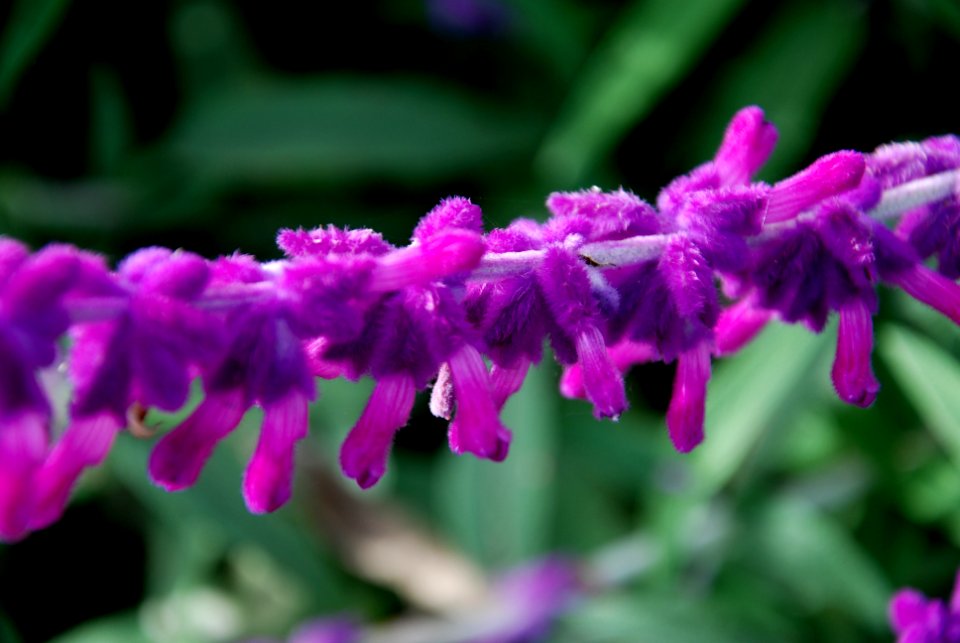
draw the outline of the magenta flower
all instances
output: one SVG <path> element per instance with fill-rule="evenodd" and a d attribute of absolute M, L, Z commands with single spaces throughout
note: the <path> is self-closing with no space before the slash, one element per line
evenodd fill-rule
<path fill-rule="evenodd" d="M 290 494 L 295 443 L 307 434 L 307 404 L 316 396 L 300 337 L 296 334 L 297 318 L 279 297 L 268 296 L 233 309 L 221 330 L 227 346 L 216 362 L 202 369 L 206 397 L 184 422 L 160 440 L 151 454 L 149 469 L 153 482 L 170 491 L 184 489 L 194 483 L 214 447 L 236 427 L 249 407 L 255 403 L 264 409 L 264 417 L 259 440 L 245 474 L 243 489 L 248 508 L 257 513 L 273 511 L 286 502 Z M 243 257 L 220 260 L 214 267 L 213 284 L 218 287 L 265 284 L 267 276 L 255 262 Z"/>
<path fill-rule="evenodd" d="M 23 536 L 30 527 L 35 501 L 36 478 L 47 454 L 50 431 L 51 408 L 36 376 L 37 369 L 51 366 L 58 357 L 57 340 L 68 328 L 70 321 L 64 298 L 81 277 L 102 267 L 98 260 L 63 246 L 51 246 L 31 256 L 23 246 L 0 236 L 0 538 L 12 541 Z"/>
<path fill-rule="evenodd" d="M 889 616 L 894 632 L 897 636 L 897 643 L 960 643 L 960 576 L 958 576 L 949 605 L 938 599 L 927 599 L 922 593 L 909 588 L 901 590 L 894 595 L 889 604 Z"/>
<path fill-rule="evenodd" d="M 341 449 L 341 465 L 345 474 L 366 489 L 383 477 L 394 435 L 408 420 L 416 394 L 443 371 L 449 374 L 449 394 L 441 414 L 451 421 L 448 440 L 454 453 L 468 452 L 482 458 L 501 460 L 507 455 L 510 433 L 500 422 L 490 378 L 478 347 L 481 342 L 468 322 L 459 300 L 463 275 L 478 263 L 484 251 L 481 210 L 466 199 L 454 197 L 444 200 L 421 220 L 414 232 L 412 245 L 378 257 L 371 279 L 371 288 L 383 294 L 366 309 L 356 337 L 346 341 L 324 336 L 314 357 L 315 363 L 340 369 L 347 377 L 356 378 L 369 373 L 376 381 L 374 390 L 358 422 L 349 433 Z"/>

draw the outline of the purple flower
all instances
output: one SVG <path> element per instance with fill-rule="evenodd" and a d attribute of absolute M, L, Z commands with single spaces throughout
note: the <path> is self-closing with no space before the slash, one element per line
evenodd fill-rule
<path fill-rule="evenodd" d="M 904 215 L 897 226 L 897 234 L 908 241 L 922 258 L 936 255 L 939 272 L 953 279 L 960 277 L 960 187 L 955 187 L 951 195 L 944 199 L 915 208 Z M 868 159 L 869 172 L 886 188 L 893 188 L 904 183 L 960 167 L 960 139 L 954 136 L 945 136 L 926 140 L 920 143 L 891 144 L 877 149 Z"/>
<path fill-rule="evenodd" d="M 360 629 L 353 621 L 340 618 L 323 618 L 308 622 L 300 626 L 288 638 L 287 643 L 353 643 L 360 640 Z"/>
<path fill-rule="evenodd" d="M 186 420 L 160 440 L 151 454 L 149 469 L 153 482 L 168 490 L 180 490 L 192 485 L 216 444 L 233 430 L 251 405 L 256 404 L 263 408 L 264 417 L 259 440 L 245 474 L 243 489 L 248 508 L 255 513 L 274 511 L 290 497 L 295 443 L 307 434 L 307 403 L 315 397 L 315 388 L 307 366 L 305 353 L 289 310 L 283 306 L 282 298 L 267 296 L 263 300 L 232 308 L 221 330 L 226 347 L 218 361 L 203 370 L 205 398 Z M 214 285 L 221 288 L 264 283 L 266 276 L 256 263 L 242 257 L 219 260 L 214 267 Z"/>
<path fill-rule="evenodd" d="M 147 248 L 132 255 L 121 264 L 115 281 L 102 273 L 84 283 L 80 293 L 115 309 L 112 319 L 85 324 L 75 329 L 69 367 L 77 389 L 70 410 L 70 422 L 63 436 L 49 455 L 37 476 L 31 528 L 47 526 L 60 516 L 73 486 L 84 469 L 97 465 L 104 459 L 117 432 L 127 424 L 127 409 L 134 403 L 175 411 L 186 401 L 193 369 L 215 358 L 220 346 L 216 325 L 210 316 L 190 306 L 205 288 L 210 276 L 206 263 L 195 255 L 158 248 Z"/>
<path fill-rule="evenodd" d="M 778 136 L 759 108 L 746 108 L 734 116 L 714 159 L 675 180 L 660 192 L 657 201 L 661 215 L 659 231 L 663 240 L 658 258 L 606 271 L 609 280 L 619 293 L 620 307 L 611 320 L 611 335 L 617 339 L 650 346 L 665 361 L 679 361 L 673 394 L 667 416 L 668 431 L 676 449 L 686 453 L 702 441 L 706 390 L 711 371 L 710 359 L 720 307 L 714 282 L 716 272 L 741 270 L 748 264 L 749 250 L 747 238 L 759 233 L 771 190 L 763 184 L 746 185 L 769 155 Z"/>
<path fill-rule="evenodd" d="M 319 363 L 337 365 L 347 377 L 356 378 L 368 372 L 376 381 L 374 390 L 358 422 L 349 433 L 341 449 L 341 465 L 345 474 L 366 489 L 383 477 L 394 434 L 407 422 L 417 392 L 442 372 L 446 382 L 437 388 L 444 392 L 444 404 L 434 409 L 450 420 L 449 443 L 455 453 L 468 452 L 482 458 L 501 460 L 506 456 L 511 434 L 500 422 L 489 375 L 477 346 L 481 342 L 468 322 L 459 296 L 463 273 L 478 264 L 483 252 L 481 210 L 466 199 L 454 196 L 443 201 L 423 218 L 414 232 L 412 245 L 379 257 L 371 278 L 372 287 L 383 294 L 366 309 L 357 337 L 348 341 L 324 340 L 318 351 Z"/>
<path fill-rule="evenodd" d="M 582 589 L 576 568 L 572 562 L 560 557 L 550 557 L 511 571 L 500 579 L 495 588 L 496 601 L 505 615 L 502 619 L 504 624 L 496 633 L 478 639 L 473 643 L 521 643 L 527 641 L 539 640 L 548 633 L 553 620 L 570 606 Z"/>
<path fill-rule="evenodd" d="M 52 365 L 57 357 L 57 340 L 68 328 L 69 318 L 64 299 L 80 276 L 103 266 L 96 260 L 64 246 L 51 246 L 31 256 L 24 246 L 0 236 L 0 373 L 0 539 L 13 540 L 22 537 L 29 528 L 32 515 L 36 477 L 47 454 L 51 409 L 35 374 L 38 369 Z"/>
<path fill-rule="evenodd" d="M 958 577 L 949 606 L 939 599 L 927 599 L 922 593 L 909 588 L 898 591 L 891 600 L 889 606 L 889 617 L 898 643 L 960 643 L 960 575 Z"/>

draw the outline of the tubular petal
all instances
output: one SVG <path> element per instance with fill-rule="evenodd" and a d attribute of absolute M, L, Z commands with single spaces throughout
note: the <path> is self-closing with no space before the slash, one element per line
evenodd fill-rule
<path fill-rule="evenodd" d="M 576 347 L 578 360 L 583 372 L 582 379 L 586 395 L 594 406 L 594 415 L 598 418 L 608 417 L 616 420 L 628 406 L 621 373 L 612 360 L 605 347 L 602 333 L 596 327 L 587 325 L 576 338 Z"/>
<path fill-rule="evenodd" d="M 30 497 L 35 475 L 42 464 L 46 452 L 48 440 L 45 415 L 27 412 L 19 414 L 16 418 L 6 418 L 0 422 L 0 539 L 7 541 L 19 539 L 27 533 L 29 527 L 31 506 Z"/>
<path fill-rule="evenodd" d="M 469 452 L 481 458 L 501 461 L 506 457 L 510 440 L 510 433 L 500 422 L 492 395 L 489 377 L 482 357 L 476 349 L 468 345 L 464 346 L 449 359 L 456 401 L 456 415 L 450 426 L 448 436 L 451 450 L 458 454 Z"/>
<path fill-rule="evenodd" d="M 960 285 L 918 263 L 911 268 L 903 271 L 893 276 L 888 280 L 903 289 L 907 294 L 951 319 L 956 324 L 960 325 Z"/>
<path fill-rule="evenodd" d="M 775 127 L 765 119 L 762 109 L 754 105 L 742 109 L 734 115 L 725 132 L 723 141 L 717 152 L 714 162 L 723 186 L 744 185 L 766 161 L 773 150 L 778 138 L 778 133 Z"/>
<path fill-rule="evenodd" d="M 366 489 L 376 484 L 386 471 L 387 460 L 395 433 L 407 422 L 414 403 L 416 391 L 412 377 L 404 373 L 381 378 L 376 384 L 364 410 L 341 447 L 340 462 L 345 475 L 355 480 L 361 488 Z"/>
<path fill-rule="evenodd" d="M 871 364 L 871 355 L 873 347 L 873 328 L 872 317 L 866 304 L 861 300 L 856 300 L 841 308 L 839 316 L 838 341 L 835 359 L 831 373 L 834 386 L 840 398 L 847 403 L 863 407 L 869 406 L 875 399 L 880 386 L 874 375 Z"/>
<path fill-rule="evenodd" d="M 116 434 L 123 426 L 123 422 L 111 413 L 107 412 L 73 420 L 36 475 L 35 480 L 33 509 L 30 524 L 31 529 L 42 528 L 54 522 L 61 516 L 72 489 L 83 470 L 100 464 L 107 455 Z"/>
<path fill-rule="evenodd" d="M 155 484 L 168 491 L 180 491 L 193 485 L 216 445 L 238 425 L 249 406 L 242 389 L 211 392 L 183 423 L 162 438 L 153 449 L 148 464 L 149 475 Z"/>
<path fill-rule="evenodd" d="M 284 397 L 264 405 L 264 418 L 257 446 L 246 470 L 243 485 L 243 493 L 248 509 L 253 513 L 265 513 L 274 511 L 287 502 L 291 493 L 296 442 L 307 436 L 308 428 L 308 397 L 301 392 L 293 390 Z"/>
<path fill-rule="evenodd" d="M 735 353 L 752 340 L 766 325 L 772 319 L 772 313 L 754 306 L 752 299 L 748 298 L 738 302 L 722 311 L 714 328 L 715 340 L 715 354 L 720 357 Z"/>
<path fill-rule="evenodd" d="M 528 360 L 520 360 L 515 367 L 502 367 L 494 364 L 491 370 L 490 377 L 493 401 L 497 411 L 501 411 L 507 400 L 521 388 L 531 364 Z"/>
<path fill-rule="evenodd" d="M 707 386 L 711 373 L 710 347 L 705 342 L 696 347 L 679 355 L 672 396 L 666 418 L 667 426 L 671 440 L 678 451 L 684 453 L 689 452 L 704 439 L 704 421 Z"/>

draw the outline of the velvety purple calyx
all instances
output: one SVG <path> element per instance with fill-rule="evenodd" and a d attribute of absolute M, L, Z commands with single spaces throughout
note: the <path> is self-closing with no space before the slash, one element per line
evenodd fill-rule
<path fill-rule="evenodd" d="M 686 198 L 676 213 L 671 213 L 679 230 L 696 245 L 699 251 L 714 269 L 729 272 L 739 271 L 745 267 L 749 259 L 748 238 L 760 233 L 763 216 L 767 205 L 769 188 L 762 186 L 728 188 L 693 193 Z"/>
<path fill-rule="evenodd" d="M 554 217 L 579 219 L 588 224 L 589 234 L 589 241 L 620 239 L 632 236 L 654 234 L 660 231 L 661 222 L 654 208 L 631 193 L 622 189 L 612 192 L 603 192 L 597 187 L 578 192 L 559 192 L 549 195 L 546 204 L 548 209 Z"/>
<path fill-rule="evenodd" d="M 929 138 L 919 143 L 912 142 L 887 144 L 879 147 L 872 153 L 866 157 L 867 167 L 869 174 L 879 180 L 883 188 L 888 189 L 930 175 L 960 167 L 960 138 L 952 135 Z"/>
<path fill-rule="evenodd" d="M 412 234 L 412 240 L 423 242 L 447 230 L 456 229 L 464 230 L 479 234 L 483 233 L 482 209 L 466 198 L 457 196 L 452 196 L 443 200 L 429 212 L 419 221 Z"/>
<path fill-rule="evenodd" d="M 371 277 L 376 265 L 375 260 L 369 256 L 353 257 L 334 257 L 298 259 L 285 264 L 275 284 L 283 303 L 286 317 L 299 337 L 323 337 L 328 341 L 345 341 L 355 338 L 362 328 L 364 314 L 380 295 L 368 291 Z"/>
<path fill-rule="evenodd" d="M 537 281 L 542 291 L 557 332 L 573 344 L 577 360 L 583 368 L 587 397 L 593 403 L 595 416 L 617 418 L 626 409 L 627 403 L 622 376 L 607 353 L 602 328 L 605 324 L 595 297 L 589 274 L 585 266 L 576 255 L 560 248 L 549 248 L 537 273 Z M 569 364 L 575 360 L 565 360 L 564 355 L 558 352 L 558 359 Z"/>
<path fill-rule="evenodd" d="M 509 369 L 525 363 L 538 363 L 542 356 L 542 345 L 547 332 L 549 312 L 535 276 L 536 263 L 522 274 L 486 282 L 470 282 L 463 303 L 469 323 L 480 331 L 489 356 L 495 364 Z M 535 223 L 516 222 L 508 228 L 494 231 L 487 237 L 487 245 L 490 252 L 502 254 L 535 251 L 541 251 L 542 241 L 529 233 L 539 233 Z"/>
<path fill-rule="evenodd" d="M 712 271 L 695 242 L 686 236 L 672 236 L 658 260 L 607 271 L 608 280 L 620 293 L 621 303 L 618 313 L 612 317 L 611 336 L 653 346 L 665 362 L 673 361 L 680 353 L 712 338 L 712 328 L 716 321 L 719 309 Z"/>
<path fill-rule="evenodd" d="M 305 257 L 327 257 L 331 255 L 364 255 L 381 256 L 394 248 L 383 239 L 380 234 L 368 229 L 342 229 L 330 226 L 309 231 L 285 229 L 280 230 L 277 237 L 277 244 L 290 258 Z"/>
<path fill-rule="evenodd" d="M 873 227 L 864 222 L 859 212 L 839 200 L 832 200 L 821 206 L 813 220 L 802 223 L 757 247 L 749 279 L 757 290 L 757 300 L 761 307 L 778 312 L 786 322 L 802 321 L 817 333 L 822 329 L 831 310 L 837 310 L 847 302 L 857 299 L 867 302 L 872 311 L 875 306 L 875 288 L 878 273 Z"/>
<path fill-rule="evenodd" d="M 960 181 L 954 180 L 954 188 L 945 198 L 925 204 L 904 214 L 897 225 L 897 234 L 908 241 L 922 258 L 936 256 L 939 272 L 955 280 L 960 274 Z M 920 144 L 897 144 L 878 149 L 874 156 L 880 156 L 875 171 L 882 181 L 889 187 L 960 167 L 960 139 L 951 135 L 927 140 Z"/>

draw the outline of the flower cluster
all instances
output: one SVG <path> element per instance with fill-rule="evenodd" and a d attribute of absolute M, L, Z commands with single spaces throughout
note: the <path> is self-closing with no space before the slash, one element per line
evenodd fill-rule
<path fill-rule="evenodd" d="M 417 392 L 432 386 L 430 410 L 448 421 L 451 450 L 497 461 L 507 457 L 511 436 L 498 413 L 543 354 L 544 339 L 565 369 L 560 388 L 564 395 L 589 399 L 597 417 L 616 418 L 628 408 L 622 374 L 634 363 L 655 360 L 678 363 L 666 424 L 676 449 L 689 452 L 704 438 L 704 406 L 712 359 L 738 350 L 772 319 L 803 323 L 818 333 L 832 312 L 839 315 L 839 336 L 832 376 L 839 397 L 852 405 L 869 406 L 880 387 L 870 367 L 878 283 L 887 282 L 960 323 L 960 190 L 960 139 L 950 136 L 882 147 L 870 155 L 844 151 L 826 156 L 792 177 L 771 185 L 751 179 L 775 147 L 777 133 L 756 107 L 735 114 L 715 158 L 666 186 L 652 206 L 625 190 L 555 193 L 546 200 L 550 216 L 543 224 L 526 218 L 485 234 L 479 208 L 463 197 L 447 198 L 420 220 L 407 247 L 394 247 L 372 230 L 281 230 L 277 241 L 287 258 L 263 264 L 241 254 L 209 261 L 184 251 L 150 248 L 133 253 L 113 271 L 97 256 L 66 246 L 51 246 L 32 254 L 16 241 L 0 239 L 0 536 L 9 541 L 57 520 L 80 473 L 104 459 L 116 434 L 149 408 L 173 411 L 186 404 L 192 379 L 202 381 L 204 398 L 184 421 L 158 441 L 149 460 L 149 476 L 165 490 L 181 490 L 194 484 L 212 451 L 254 405 L 264 410 L 260 437 L 244 476 L 243 493 L 251 512 L 270 512 L 290 498 L 296 443 L 308 433 L 308 405 L 316 396 L 315 378 L 372 378 L 376 383 L 366 407 L 342 445 L 340 460 L 344 473 L 366 489 L 384 476 L 394 434 L 407 423 Z M 44 375 L 65 360 L 73 392 L 66 427 L 55 426 Z M 61 337 L 70 334 L 69 355 L 61 355 Z M 937 271 L 923 263 L 936 256 Z"/>
<path fill-rule="evenodd" d="M 927 599 L 922 593 L 909 588 L 898 591 L 891 600 L 889 606 L 889 615 L 898 643 L 960 643 L 960 575 L 958 575 L 949 605 L 938 599 Z"/>

